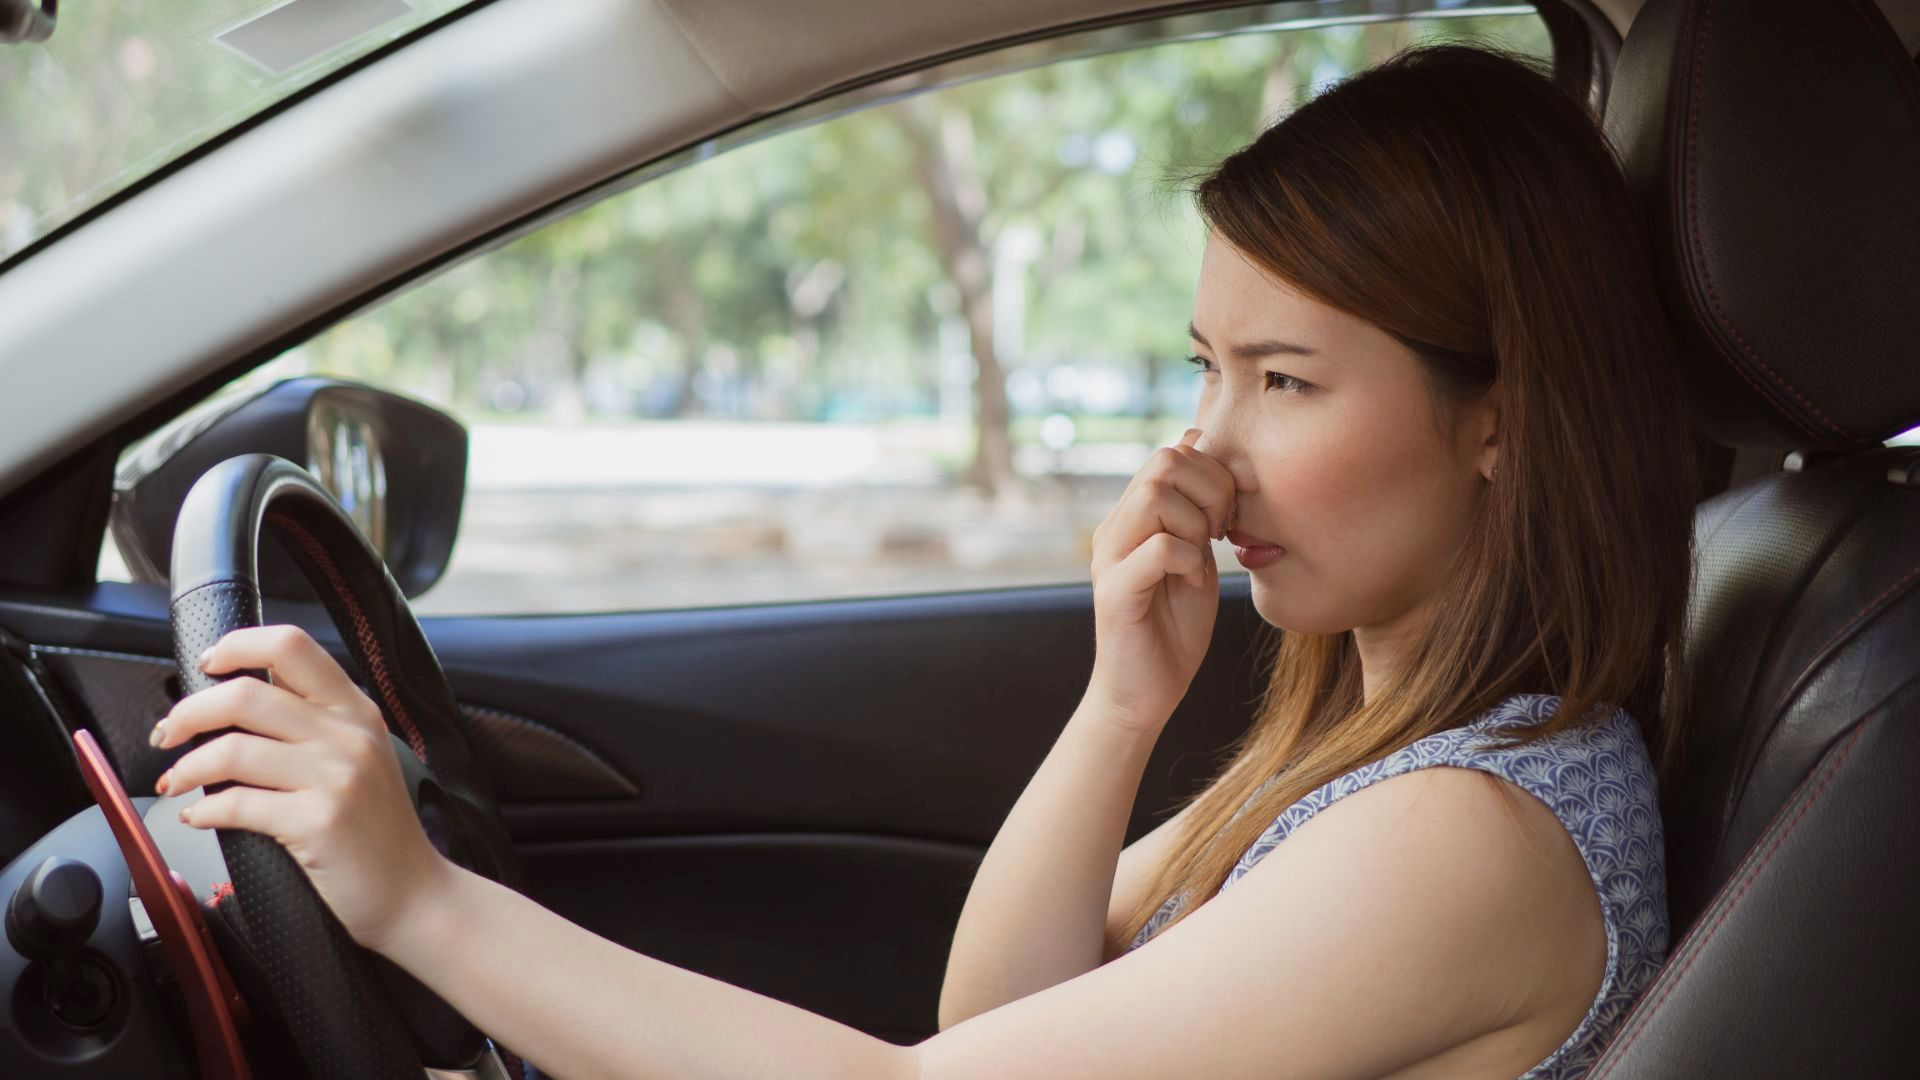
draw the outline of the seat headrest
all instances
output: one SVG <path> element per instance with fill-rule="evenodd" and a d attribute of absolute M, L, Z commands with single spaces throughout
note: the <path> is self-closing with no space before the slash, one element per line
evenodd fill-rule
<path fill-rule="evenodd" d="M 1920 424 L 1920 71 L 1872 0 L 1647 0 L 1620 49 L 1604 121 L 1646 218 L 1664 299 L 1682 346 L 1691 418 L 1707 434 L 1726 445 L 1783 449 L 1841 449 L 1870 445 Z"/>

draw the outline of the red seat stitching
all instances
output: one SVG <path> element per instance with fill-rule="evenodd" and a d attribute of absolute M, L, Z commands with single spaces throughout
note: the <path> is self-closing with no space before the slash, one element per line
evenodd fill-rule
<path fill-rule="evenodd" d="M 1705 251 L 1700 238 L 1696 179 L 1697 133 L 1700 108 L 1700 89 L 1704 79 L 1704 63 L 1701 57 L 1712 28 L 1712 2 L 1708 0 L 1700 5 L 1700 37 L 1690 62 L 1691 82 L 1686 142 L 1683 160 L 1686 189 L 1686 215 L 1694 252 Z M 1766 364 L 1727 317 L 1705 259 L 1690 259 L 1705 289 L 1714 318 L 1753 363 L 1817 417 L 1834 433 L 1851 438 L 1853 434 L 1833 421 L 1783 377 Z M 1746 368 L 1715 341 L 1716 351 L 1737 374 L 1765 398 L 1767 394 Z M 1814 438 L 1824 437 L 1796 414 L 1786 409 L 1776 411 Z"/>
<path fill-rule="evenodd" d="M 1664 971 L 1659 980 L 1665 984 L 1661 994 L 1649 1004 L 1644 1001 L 1632 1014 L 1619 1052 L 1593 1080 L 1600 1080 L 1612 1072 L 1625 1053 L 1650 1025 L 1653 1016 L 1661 1007 L 1730 915 L 1785 841 L 1819 798 L 1852 750 L 1874 713 L 1870 712 L 1859 721 L 1838 756 L 1829 763 L 1816 787 L 1760 858 L 1750 866 L 1739 889 L 1718 912 L 1710 925 L 1698 926 L 1687 935 L 1680 950 L 1688 954 L 1684 963 L 1669 975 Z M 1802 783 L 1801 790 L 1813 781 L 1811 777 Z"/>

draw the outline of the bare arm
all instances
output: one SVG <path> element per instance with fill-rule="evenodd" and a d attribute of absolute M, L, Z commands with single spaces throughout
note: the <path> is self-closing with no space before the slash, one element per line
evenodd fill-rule
<path fill-rule="evenodd" d="M 1206 902 L 1141 950 L 961 1023 L 912 1047 L 895 1046 L 817 1015 L 619 947 L 501 886 L 442 861 L 445 878 L 420 890 L 379 948 L 481 1027 L 556 1076 L 860 1080 L 1049 1080 L 1066 1075 L 1138 1080 L 1193 1075 L 1235 1080 L 1339 1080 L 1392 1074 L 1491 1032 L 1504 1033 L 1477 1057 L 1476 1074 L 1514 1076 L 1559 1045 L 1590 1005 L 1605 973 L 1606 941 L 1600 905 L 1578 850 L 1564 832 L 1548 847 L 1539 840 L 1556 822 L 1543 802 L 1523 821 L 1482 779 L 1463 770 L 1432 768 L 1378 782 L 1324 810 L 1226 892 Z"/>
<path fill-rule="evenodd" d="M 1156 450 L 1093 534 L 1095 663 L 1087 694 L 1004 822 L 975 877 L 956 928 L 937 1016 L 942 1029 L 1077 977 L 1101 966 L 1125 830 L 1148 755 L 1175 706 L 1185 695 L 1208 648 L 1219 603 L 1219 578 L 1209 537 L 1225 536 L 1238 481 L 1218 460 L 1195 448 L 1202 429 L 1190 427 L 1177 445 Z M 1131 864 L 1124 887 L 1129 897 L 1138 890 Z M 1144 851 L 1130 863 L 1149 861 Z"/>
<path fill-rule="evenodd" d="M 1504 1033 L 1482 1072 L 1513 1075 L 1560 1044 L 1599 992 L 1608 953 L 1602 910 L 1580 852 L 1545 802 L 1532 799 L 1522 815 L 1472 770 L 1434 767 L 1380 781 L 1323 810 L 1241 880 L 1140 949 L 969 1019 L 913 1047 L 900 1047 L 784 1003 L 622 948 L 439 856 L 418 824 L 380 712 L 308 636 L 265 626 L 229 633 L 202 665 L 210 672 L 266 668 L 277 684 L 239 677 L 185 698 L 162 723 L 162 745 L 241 725 L 181 757 L 158 786 L 183 791 L 231 778 L 235 786 L 194 801 L 182 814 L 192 827 L 250 829 L 284 844 L 356 941 L 395 960 L 477 1025 L 555 1076 L 873 1080 L 1095 1076 L 1127 1080 L 1170 1076 L 1335 1078 L 1384 1075 L 1490 1032 Z M 1126 806 L 1161 721 L 1133 727 L 1095 709 L 1078 713 L 1022 802 L 1107 845 L 1104 860 L 1070 859 L 1100 885 L 1074 917 L 1085 920 L 1075 946 L 1094 952 L 1108 904 Z M 1081 814 L 1075 796 L 1111 813 Z"/>
<path fill-rule="evenodd" d="M 1121 922 L 1131 914 L 1161 866 L 1170 855 L 1178 836 L 1189 817 L 1193 803 L 1189 802 L 1179 812 L 1144 835 L 1123 850 L 1118 860 L 1107 914 L 1106 927 L 1109 934 L 1117 930 Z M 1102 955 L 1102 964 L 1116 958 L 1119 953 L 1110 952 Z"/>
<path fill-rule="evenodd" d="M 958 921 L 940 999 L 938 1022 L 941 1029 L 1072 978 L 1099 966 L 1124 833 L 1145 763 L 1160 730 L 1115 723 L 1091 694 L 1080 705 L 1002 825 L 976 875 Z"/>

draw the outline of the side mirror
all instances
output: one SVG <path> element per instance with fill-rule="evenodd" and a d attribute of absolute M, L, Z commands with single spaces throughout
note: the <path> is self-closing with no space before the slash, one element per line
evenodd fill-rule
<path fill-rule="evenodd" d="M 0 0 L 0 44 L 38 43 L 46 41 L 55 29 L 58 0 Z"/>
<path fill-rule="evenodd" d="M 172 534 L 179 509 L 191 485 L 213 465 L 240 454 L 270 453 L 304 465 L 340 503 L 382 557 L 408 599 L 421 595 L 439 579 L 450 560 L 464 498 L 468 443 L 466 429 L 453 417 L 416 401 L 351 382 L 323 377 L 287 379 L 237 399 L 210 402 L 187 414 L 121 466 L 115 478 L 110 525 L 117 546 L 135 581 L 166 582 L 171 561 Z M 317 598 L 305 578 L 277 545 L 262 546 L 259 569 L 263 595 L 305 601 Z"/>

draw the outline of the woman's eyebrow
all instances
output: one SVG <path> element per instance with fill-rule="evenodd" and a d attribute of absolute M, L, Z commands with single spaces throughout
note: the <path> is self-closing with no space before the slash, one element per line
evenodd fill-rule
<path fill-rule="evenodd" d="M 1233 355 L 1249 361 L 1272 355 L 1294 355 L 1307 356 L 1318 355 L 1317 350 L 1297 343 L 1275 340 L 1262 340 L 1233 346 L 1230 351 Z M 1211 344 L 1190 321 L 1188 329 L 1191 338 L 1212 349 Z"/>

